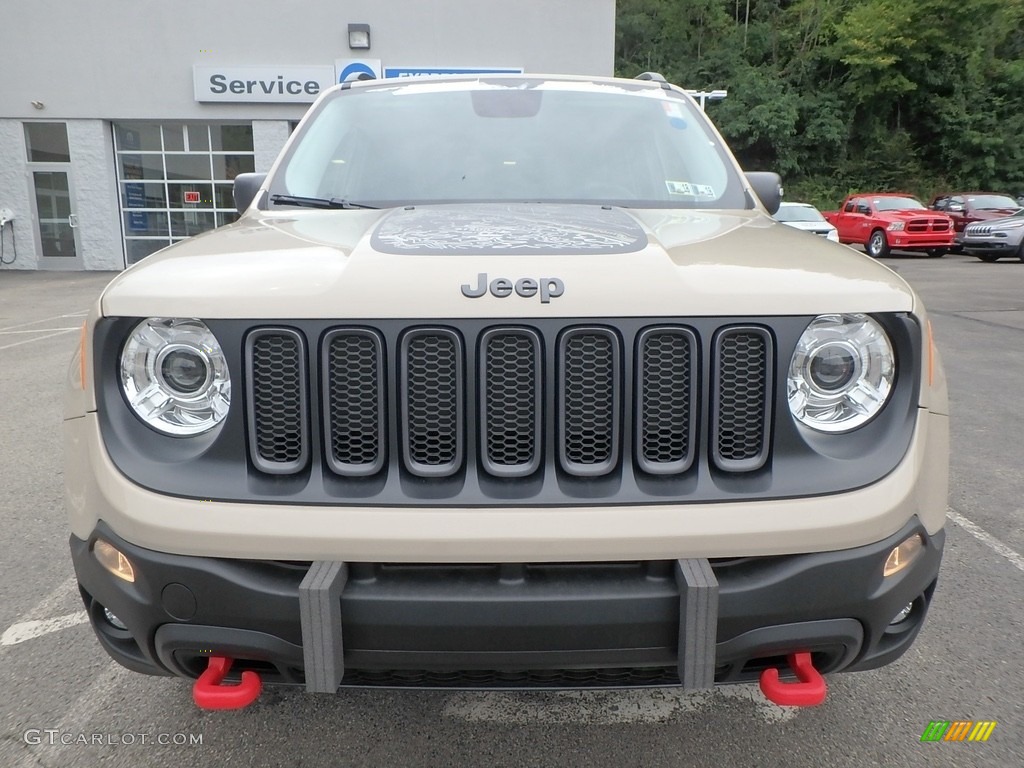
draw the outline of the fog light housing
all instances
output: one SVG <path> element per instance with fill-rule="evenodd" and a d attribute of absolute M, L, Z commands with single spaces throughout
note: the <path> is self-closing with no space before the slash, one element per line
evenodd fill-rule
<path fill-rule="evenodd" d="M 101 565 L 113 575 L 133 584 L 135 580 L 134 568 L 126 556 L 106 541 L 96 540 L 93 550 L 94 555 Z"/>
<path fill-rule="evenodd" d="M 885 563 L 883 570 L 883 576 L 887 578 L 901 572 L 914 561 L 923 549 L 923 540 L 920 534 L 914 534 L 906 539 L 891 551 Z"/>
<path fill-rule="evenodd" d="M 912 613 L 914 606 L 914 602 L 909 602 L 903 609 L 896 614 L 890 622 L 890 626 L 897 625 L 906 620 Z"/>
<path fill-rule="evenodd" d="M 104 617 L 108 623 L 116 629 L 126 631 L 128 627 L 108 608 L 104 607 L 103 610 Z"/>

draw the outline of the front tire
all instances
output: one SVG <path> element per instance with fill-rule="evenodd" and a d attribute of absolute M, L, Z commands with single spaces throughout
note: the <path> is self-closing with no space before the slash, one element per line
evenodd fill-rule
<path fill-rule="evenodd" d="M 943 257 L 947 253 L 946 249 L 936 248 L 932 249 L 927 249 L 927 256 L 930 258 L 939 258 Z"/>
<path fill-rule="evenodd" d="M 868 254 L 874 258 L 884 258 L 888 256 L 890 252 L 890 248 L 883 230 L 877 228 L 871 234 L 866 245 L 865 249 Z"/>
<path fill-rule="evenodd" d="M 998 261 L 1000 257 L 994 254 L 975 254 L 977 258 L 984 262 L 989 263 L 994 263 Z M 1024 254 L 1022 254 L 1022 260 L 1024 260 Z"/>

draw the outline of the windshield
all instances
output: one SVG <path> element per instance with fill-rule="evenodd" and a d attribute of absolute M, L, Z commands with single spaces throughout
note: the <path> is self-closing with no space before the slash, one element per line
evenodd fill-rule
<path fill-rule="evenodd" d="M 745 208 L 749 205 L 738 173 L 719 140 L 690 101 L 675 93 L 648 87 L 631 88 L 610 84 L 539 81 L 518 78 L 500 81 L 448 81 L 376 86 L 337 91 L 324 99 L 293 142 L 271 184 L 271 198 L 284 195 L 385 207 L 412 204 L 460 202 L 553 202 L 602 203 L 640 207 Z"/>
<path fill-rule="evenodd" d="M 967 199 L 972 208 L 979 209 L 1015 209 L 1019 207 L 1015 200 L 1006 195 L 979 195 L 967 197 Z"/>
<path fill-rule="evenodd" d="M 783 222 L 820 222 L 825 220 L 821 213 L 816 209 L 810 206 L 798 205 L 787 205 L 783 204 L 779 209 L 775 215 L 776 220 Z"/>
<path fill-rule="evenodd" d="M 925 209 L 925 206 L 919 201 L 910 197 L 886 197 L 874 199 L 873 204 L 877 210 L 881 211 L 890 210 Z"/>

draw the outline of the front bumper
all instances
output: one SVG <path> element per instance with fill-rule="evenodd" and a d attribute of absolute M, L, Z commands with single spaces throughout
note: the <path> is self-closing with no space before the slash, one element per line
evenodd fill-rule
<path fill-rule="evenodd" d="M 897 249 L 908 250 L 943 248 L 951 248 L 954 244 L 954 236 L 952 232 L 938 234 L 934 233 L 908 233 L 904 231 L 887 232 L 890 246 Z"/>
<path fill-rule="evenodd" d="M 1022 238 L 1012 239 L 1007 237 L 973 238 L 964 237 L 961 242 L 963 249 L 969 254 L 995 255 L 1002 256 L 1012 256 L 1016 254 L 1022 243 Z"/>
<path fill-rule="evenodd" d="M 680 673 L 696 627 L 687 626 L 686 587 L 678 581 L 674 560 L 619 563 L 469 565 L 351 564 L 340 597 L 340 631 L 326 640 L 345 667 L 341 686 L 454 687 L 612 687 L 681 685 Z M 100 643 L 116 661 L 138 672 L 196 677 L 211 654 L 236 658 L 233 671 L 258 670 L 268 683 L 302 685 L 322 670 L 307 669 L 311 649 L 301 614 L 300 589 L 311 563 L 252 561 L 167 554 L 131 545 L 101 523 L 87 539 L 71 537 L 71 550 L 82 594 Z M 717 620 L 707 622 L 713 639 L 713 680 L 718 683 L 749 681 L 793 651 L 810 651 L 820 672 L 863 670 L 887 664 L 905 652 L 920 630 L 934 591 L 944 540 L 944 530 L 929 534 L 915 518 L 895 534 L 871 545 L 833 552 L 709 561 L 717 583 Z M 97 537 L 112 543 L 132 561 L 137 581 L 129 584 L 110 575 L 91 553 Z M 882 566 L 893 547 L 917 532 L 926 544 L 915 562 L 896 575 L 883 579 Z M 914 606 L 903 622 L 889 623 L 909 603 Z M 128 629 L 119 629 L 104 616 L 108 608 Z"/>

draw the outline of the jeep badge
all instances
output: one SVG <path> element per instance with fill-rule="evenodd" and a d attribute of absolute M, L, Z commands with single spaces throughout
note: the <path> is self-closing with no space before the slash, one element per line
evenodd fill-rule
<path fill-rule="evenodd" d="M 508 297 L 513 291 L 520 297 L 529 298 L 539 294 L 541 303 L 549 303 L 551 299 L 563 295 L 565 287 L 563 282 L 559 278 L 547 277 L 536 280 L 529 278 L 520 278 L 513 283 L 509 278 L 496 278 L 488 284 L 488 274 L 479 272 L 475 288 L 468 283 L 461 286 L 461 293 L 468 298 L 478 298 L 482 296 L 489 290 L 492 295 L 498 298 Z"/>

